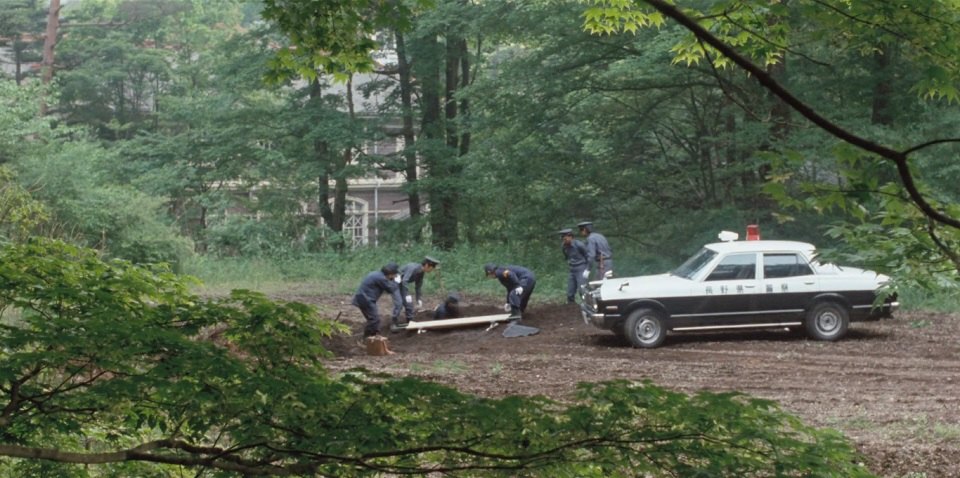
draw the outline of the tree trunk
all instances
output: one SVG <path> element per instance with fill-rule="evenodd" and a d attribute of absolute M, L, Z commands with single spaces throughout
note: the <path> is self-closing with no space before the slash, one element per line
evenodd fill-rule
<path fill-rule="evenodd" d="M 436 179 L 441 178 L 444 183 L 457 177 L 458 173 L 459 137 L 456 123 L 458 112 L 458 106 L 455 96 L 460 84 L 460 44 L 463 40 L 448 34 L 445 53 L 444 116 L 445 117 L 444 140 L 449 149 L 439 157 Z M 434 190 L 431 194 L 433 239 L 436 246 L 445 249 L 453 248 L 457 241 L 458 220 L 456 211 L 458 206 L 459 192 L 448 184 Z"/>
<path fill-rule="evenodd" d="M 465 88 L 470 85 L 471 78 L 470 71 L 470 59 L 468 53 L 468 45 L 465 39 L 459 40 L 459 55 L 461 67 L 461 80 L 460 85 L 461 89 Z M 459 143 L 460 151 L 459 149 L 460 156 L 465 156 L 469 151 L 471 138 L 469 131 L 463 131 L 460 136 Z M 469 114 L 469 102 L 465 97 L 460 103 L 460 118 L 466 118 Z"/>
<path fill-rule="evenodd" d="M 57 38 L 59 27 L 60 0 L 50 0 L 43 50 L 42 65 L 42 80 L 43 84 L 49 84 L 52 79 L 54 63 L 54 49 L 57 42 Z"/>
<path fill-rule="evenodd" d="M 320 140 L 315 140 L 313 145 L 315 158 L 320 166 L 321 173 L 317 178 L 317 207 L 323 222 L 332 228 L 332 224 L 334 224 L 333 211 L 330 204 L 330 188 L 329 184 L 330 180 L 330 162 L 327 157 L 329 148 L 327 142 Z M 315 79 L 311 82 L 310 91 L 311 104 L 319 99 L 322 95 L 319 79 Z"/>
<path fill-rule="evenodd" d="M 767 95 L 772 103 L 770 113 L 772 123 L 771 130 L 771 137 L 776 143 L 780 144 L 790 135 L 791 107 L 770 91 Z M 770 76 L 781 83 L 785 82 L 788 74 L 787 67 L 787 57 L 785 54 L 779 62 L 774 63 L 769 66 L 767 70 Z M 770 172 L 771 168 L 769 164 L 765 162 L 759 165 L 757 172 L 760 182 L 765 182 Z M 777 21 L 776 17 L 771 17 L 770 23 L 773 27 Z M 789 4 L 788 0 L 784 0 L 784 5 Z"/>
<path fill-rule="evenodd" d="M 26 49 L 27 43 L 21 40 L 21 35 L 18 34 L 13 41 L 13 48 L 15 68 L 15 82 L 19 87 L 22 83 L 23 75 L 22 71 L 23 57 L 24 50 Z"/>
<path fill-rule="evenodd" d="M 443 213 L 444 187 L 439 182 L 447 178 L 444 166 L 449 159 L 445 157 L 446 153 L 436 146 L 445 140 L 441 112 L 440 59 L 440 46 L 435 36 L 428 35 L 420 39 L 423 43 L 420 49 L 421 56 L 418 62 L 417 77 L 421 85 L 421 105 L 422 113 L 420 138 L 418 142 L 426 145 L 421 151 L 426 173 L 430 178 L 429 185 L 426 190 L 430 207 L 429 221 L 432 232 L 431 240 L 434 245 L 441 248 L 451 247 L 448 227 Z"/>
<path fill-rule="evenodd" d="M 207 252 L 208 248 L 207 233 L 207 208 L 204 206 L 200 206 L 199 227 L 199 234 L 200 240 L 196 244 L 195 249 L 197 252 L 202 254 Z"/>
<path fill-rule="evenodd" d="M 446 44 L 445 65 L 444 111 L 445 115 L 445 122 L 446 144 L 454 151 L 458 150 L 459 139 L 456 122 L 458 111 L 458 106 L 455 95 L 459 86 L 460 60 L 460 53 L 459 44 L 461 39 L 448 35 Z"/>
<path fill-rule="evenodd" d="M 789 106 L 771 93 L 769 96 L 772 102 L 770 114 L 772 122 L 771 131 L 771 135 L 774 140 L 779 141 L 787 138 L 790 133 L 791 110 Z M 787 78 L 787 69 L 786 58 L 772 65 L 768 69 L 768 73 L 775 79 L 782 82 Z"/>
<path fill-rule="evenodd" d="M 59 29 L 59 22 L 60 0 L 50 0 L 42 57 L 42 81 L 44 85 L 48 84 L 52 81 L 54 64 L 54 49 L 57 42 L 57 37 Z M 40 108 L 40 114 L 45 115 L 47 111 L 46 97 L 41 95 Z"/>
<path fill-rule="evenodd" d="M 407 58 L 407 54 L 404 36 L 399 30 L 395 32 L 398 63 L 399 83 L 402 107 L 402 132 L 404 140 L 403 156 L 405 160 L 405 174 L 408 187 L 408 202 L 411 218 L 417 218 L 421 216 L 420 196 L 417 183 L 418 179 L 417 157 L 414 145 L 416 139 L 413 122 L 413 105 L 412 101 L 413 91 L 411 68 Z M 416 239 L 420 240 L 419 233 Z"/>
<path fill-rule="evenodd" d="M 352 162 L 353 153 L 352 147 L 348 147 L 342 154 L 333 156 L 334 161 L 332 170 L 335 184 L 334 191 L 333 218 L 333 222 L 331 226 L 335 231 L 342 232 L 345 219 L 346 200 L 348 188 L 347 179 L 344 173 L 346 166 Z M 353 100 L 353 76 L 351 75 L 347 78 L 346 88 L 347 102 L 349 119 L 352 125 L 355 120 L 355 106 Z"/>
<path fill-rule="evenodd" d="M 889 44 L 882 44 L 879 51 L 873 53 L 874 73 L 873 100 L 872 105 L 871 122 L 876 125 L 890 126 L 893 122 L 893 116 L 891 108 L 891 96 L 893 89 L 891 74 L 891 53 Z"/>

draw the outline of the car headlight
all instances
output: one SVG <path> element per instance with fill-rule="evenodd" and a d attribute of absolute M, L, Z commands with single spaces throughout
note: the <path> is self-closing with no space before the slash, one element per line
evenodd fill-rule
<path fill-rule="evenodd" d="M 583 298 L 585 304 L 589 306 L 591 309 L 596 310 L 596 307 L 599 296 L 599 289 L 595 289 L 591 290 L 587 290 Z"/>

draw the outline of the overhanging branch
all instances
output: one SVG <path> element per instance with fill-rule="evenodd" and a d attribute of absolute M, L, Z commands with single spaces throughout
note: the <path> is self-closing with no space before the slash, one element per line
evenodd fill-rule
<path fill-rule="evenodd" d="M 960 220 L 949 216 L 936 209 L 923 197 L 916 185 L 908 163 L 908 153 L 918 148 L 911 148 L 901 152 L 891 149 L 850 132 L 817 113 L 814 109 L 797 98 L 776 81 L 771 75 L 705 29 L 694 20 L 687 16 L 678 9 L 662 0 L 642 0 L 664 15 L 672 19 L 692 33 L 701 41 L 710 45 L 754 77 L 767 89 L 793 109 L 825 131 L 845 142 L 894 162 L 902 183 L 910 198 L 925 215 L 938 222 L 960 230 Z"/>

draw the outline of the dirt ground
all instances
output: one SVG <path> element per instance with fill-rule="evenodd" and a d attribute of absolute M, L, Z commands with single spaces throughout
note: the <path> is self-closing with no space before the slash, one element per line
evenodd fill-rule
<path fill-rule="evenodd" d="M 539 335 L 507 339 L 501 335 L 504 325 L 488 332 L 483 326 L 413 334 L 384 332 L 396 354 L 384 357 L 368 356 L 357 344 L 364 319 L 349 304 L 349 297 L 298 297 L 286 299 L 321 305 L 326 311 L 342 312 L 340 319 L 350 324 L 355 335 L 329 344 L 337 356 L 328 363 L 332 371 L 360 367 L 400 375 L 416 375 L 480 395 L 539 394 L 562 399 L 578 382 L 614 379 L 649 379 L 661 386 L 684 392 L 734 390 L 776 401 L 810 425 L 838 429 L 848 436 L 865 456 L 868 468 L 879 476 L 893 478 L 946 478 L 960 475 L 960 315 L 901 311 L 891 320 L 852 324 L 847 338 L 835 343 L 817 342 L 785 330 L 671 335 L 662 347 L 650 350 L 634 349 L 611 334 L 583 323 L 576 306 L 531 302 L 523 323 L 541 328 Z M 467 316 L 501 313 L 495 303 L 466 303 Z M 417 320 L 428 320 L 429 312 L 421 312 Z M 380 309 L 390 311 L 389 302 L 383 302 Z"/>

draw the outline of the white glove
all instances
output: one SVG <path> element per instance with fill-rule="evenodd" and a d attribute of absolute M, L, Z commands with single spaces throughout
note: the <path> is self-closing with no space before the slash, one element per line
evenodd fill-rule
<path fill-rule="evenodd" d="M 588 279 L 590 274 L 590 273 L 589 269 L 583 271 L 582 276 L 584 279 Z"/>
<path fill-rule="evenodd" d="M 396 275 L 394 279 L 395 282 L 399 284 L 401 283 L 402 279 L 399 275 Z"/>
<path fill-rule="evenodd" d="M 503 309 L 506 312 L 510 312 L 511 308 L 510 304 L 508 304 L 510 303 L 504 304 Z"/>
<path fill-rule="evenodd" d="M 523 292 L 523 288 L 522 287 L 518 287 L 514 289 L 514 293 L 515 293 L 519 296 L 520 294 L 521 296 Z"/>
<path fill-rule="evenodd" d="M 422 300 L 418 299 L 417 302 L 417 308 L 422 308 L 423 306 Z"/>
<path fill-rule="evenodd" d="M 405 298 L 406 303 L 411 304 L 412 304 L 413 300 L 411 295 L 406 295 Z"/>

